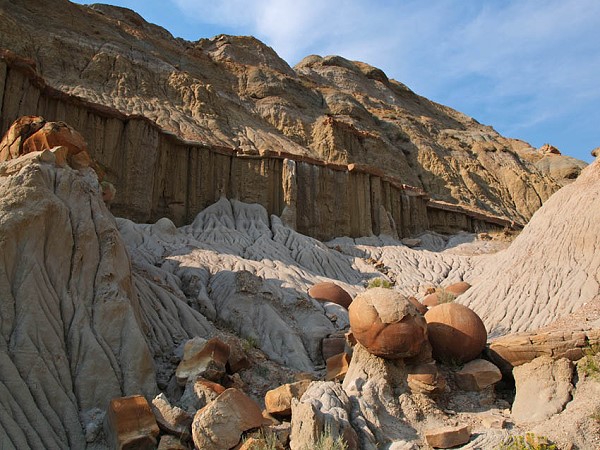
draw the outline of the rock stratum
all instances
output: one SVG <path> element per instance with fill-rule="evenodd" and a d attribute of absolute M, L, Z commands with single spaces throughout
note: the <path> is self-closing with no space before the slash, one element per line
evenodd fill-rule
<path fill-rule="evenodd" d="M 69 122 L 87 138 L 90 154 L 105 170 L 107 178 L 120 194 L 113 204 L 114 214 L 145 222 L 168 216 L 178 225 L 191 222 L 197 213 L 223 196 L 246 202 L 257 202 L 302 233 L 325 240 L 346 234 L 354 237 L 385 232 L 402 237 L 429 229 L 448 232 L 524 223 L 563 182 L 578 176 L 580 164 L 558 154 L 538 151 L 522 141 L 504 138 L 492 129 L 452 109 L 427 100 L 372 66 L 335 56 L 309 56 L 292 68 L 270 48 L 251 37 L 220 36 L 188 43 L 126 9 L 104 5 L 80 6 L 64 0 L 0 2 L 0 48 L 5 49 L 0 60 L 0 128 L 3 132 L 19 115 L 41 115 L 48 120 Z"/>

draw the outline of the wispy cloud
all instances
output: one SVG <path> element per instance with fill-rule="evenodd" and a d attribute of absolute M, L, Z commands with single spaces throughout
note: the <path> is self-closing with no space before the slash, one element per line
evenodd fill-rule
<path fill-rule="evenodd" d="M 351 59 L 358 59 L 379 67 L 420 93 L 490 123 L 504 133 L 516 132 L 522 137 L 536 141 L 545 129 L 543 124 L 563 118 L 567 121 L 578 120 L 577 114 L 596 114 L 600 124 L 600 113 L 596 107 L 600 100 L 600 3 L 596 0 L 507 0 L 503 1 L 431 0 L 427 1 L 409 0 L 398 2 L 355 0 L 269 0 L 202 2 L 194 0 L 174 0 L 186 15 L 196 17 L 198 21 L 240 30 L 240 34 L 252 34 L 271 46 L 289 63 L 294 64 L 308 54 L 339 54 Z M 595 135 L 599 142 L 580 143 L 590 148 L 600 144 L 600 133 Z"/>

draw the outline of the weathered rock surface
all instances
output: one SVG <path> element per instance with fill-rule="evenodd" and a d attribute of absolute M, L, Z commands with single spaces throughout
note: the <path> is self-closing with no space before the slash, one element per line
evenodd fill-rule
<path fill-rule="evenodd" d="M 334 382 L 312 383 L 300 400 L 293 400 L 292 405 L 292 427 L 289 447 L 293 450 L 302 450 L 306 448 L 314 448 L 319 438 L 328 429 L 334 441 L 340 439 L 345 442 L 349 450 L 356 450 L 360 448 L 357 434 L 350 423 L 351 417 L 351 405 L 348 397 L 340 385 Z"/>
<path fill-rule="evenodd" d="M 201 378 L 189 379 L 184 391 L 178 403 L 180 407 L 190 414 L 195 414 L 196 411 L 203 408 L 209 403 L 214 400 L 225 391 L 225 388 L 220 384 Z"/>
<path fill-rule="evenodd" d="M 383 182 L 371 192 L 360 188 L 381 167 L 388 176 L 427 192 L 435 199 L 468 206 L 524 223 L 559 185 L 533 166 L 540 154 L 526 143 L 502 137 L 493 129 L 447 107 L 426 100 L 372 66 L 335 56 L 309 56 L 292 68 L 270 48 L 251 37 L 218 36 L 191 43 L 172 37 L 166 30 L 148 23 L 131 10 L 104 5 L 82 6 L 59 0 L 43 4 L 31 0 L 3 4 L 0 46 L 31 61 L 16 63 L 8 56 L 1 66 L 3 92 L 2 131 L 21 114 L 36 114 L 74 124 L 88 140 L 92 157 L 111 169 L 106 175 L 122 195 L 113 206 L 139 221 L 155 220 L 162 216 L 190 220 L 204 207 L 218 199 L 219 193 L 240 195 L 241 201 L 260 201 L 270 213 L 281 214 L 285 207 L 296 205 L 287 217 L 296 217 L 301 232 L 322 236 L 367 234 L 393 230 L 390 215 L 398 225 L 404 220 L 396 207 L 407 208 L 415 199 L 386 198 L 388 190 Z M 324 211 L 313 206 L 322 203 L 339 206 L 348 202 L 345 189 L 331 189 L 334 176 L 309 167 L 298 167 L 298 197 L 284 204 L 280 180 L 261 180 L 241 168 L 258 164 L 264 174 L 281 173 L 282 161 L 264 160 L 230 161 L 233 153 L 248 155 L 287 154 L 299 160 L 325 161 L 360 171 L 351 187 L 361 195 L 352 197 L 360 218 L 370 216 L 369 226 L 345 217 L 337 224 L 321 219 Z M 193 173 L 204 157 L 187 144 L 192 140 L 222 152 L 210 164 L 215 176 L 199 178 Z M 433 226 L 449 229 L 448 209 L 438 208 L 424 215 Z M 228 172 L 230 167 L 245 174 L 219 185 L 221 169 Z M 312 193 L 303 188 L 316 176 L 327 189 Z M 199 196 L 195 185 L 206 178 L 216 183 Z M 27 80 L 37 73 L 49 84 Z M 344 231 L 330 234 L 329 228 L 339 230 L 345 220 Z M 369 209 L 370 200 L 385 200 Z M 126 162 L 143 160 L 143 167 Z M 116 142 L 129 147 L 116 150 Z M 150 121 L 172 135 L 160 132 Z M 193 164 L 186 168 L 189 155 Z M 86 114 L 93 108 L 98 114 Z M 130 122 L 125 115 L 136 116 Z"/>
<path fill-rule="evenodd" d="M 573 374 L 573 365 L 569 360 L 565 359 L 554 360 L 546 355 L 513 369 L 516 387 L 516 394 L 512 409 L 512 416 L 516 423 L 535 423 L 546 419 L 557 413 L 561 412 L 567 403 L 571 400 L 573 388 L 572 382 Z"/>
<path fill-rule="evenodd" d="M 434 357 L 440 362 L 468 362 L 477 357 L 484 350 L 487 340 L 487 335 L 485 327 L 481 319 L 470 309 L 458 303 L 445 303 L 433 307 L 424 316 L 427 323 L 428 336 L 433 350 Z"/>
<path fill-rule="evenodd" d="M 230 449 L 238 443 L 243 432 L 261 426 L 263 418 L 259 407 L 255 402 L 242 392 L 236 389 L 230 388 L 225 391 L 204 408 L 196 413 L 192 425 L 192 437 L 197 448 L 211 450 Z"/>
<path fill-rule="evenodd" d="M 459 370 L 455 372 L 455 381 L 460 388 L 467 391 L 480 391 L 488 387 L 493 385 L 502 379 L 502 374 L 499 368 L 487 360 L 477 359 L 467 363 Z"/>
<path fill-rule="evenodd" d="M 531 221 L 508 249 L 490 258 L 479 275 L 472 280 L 473 287 L 456 300 L 473 309 L 484 321 L 492 337 L 514 332 L 531 331 L 548 324 L 557 318 L 566 316 L 590 301 L 600 293 L 600 254 L 596 250 L 600 245 L 600 236 L 597 225 L 600 221 L 600 163 L 596 161 L 585 169 L 575 182 L 561 189 L 534 216 Z M 491 284 L 485 280 L 495 280 Z"/>
<path fill-rule="evenodd" d="M 119 449 L 137 448 L 150 450 L 156 447 L 159 430 L 155 417 L 146 399 L 140 395 L 112 399 L 108 406 L 105 418 L 105 432 L 108 441 L 112 448 Z"/>
<path fill-rule="evenodd" d="M 213 338 L 208 340 L 201 338 L 194 338 L 185 343 L 183 359 L 179 364 L 176 370 L 176 377 L 180 385 L 185 386 L 189 378 L 193 378 L 200 376 L 212 381 L 219 382 L 225 373 L 230 351 L 229 346 L 217 338 Z"/>
<path fill-rule="evenodd" d="M 347 353 L 343 352 L 332 356 L 326 360 L 326 366 L 327 372 L 325 377 L 326 381 L 343 381 L 348 370 L 351 358 Z"/>
<path fill-rule="evenodd" d="M 390 289 L 382 288 L 372 288 L 356 296 L 349 309 L 350 324 L 354 336 L 367 350 L 375 355 L 385 358 L 394 359 L 415 356 L 420 353 L 427 339 L 427 326 L 425 321 L 413 304 L 400 294 Z"/>
<path fill-rule="evenodd" d="M 190 429 L 192 421 L 192 416 L 177 406 L 172 406 L 166 396 L 161 393 L 152 400 L 152 407 L 158 426 L 167 433 L 177 436 L 183 440 L 187 440 L 191 437 L 190 433 Z"/>
<path fill-rule="evenodd" d="M 470 428 L 467 426 L 459 426 L 455 427 L 446 427 L 428 430 L 425 435 L 427 442 L 432 448 L 450 448 L 459 446 L 467 443 L 471 436 Z"/>
<path fill-rule="evenodd" d="M 291 414 L 292 402 L 293 399 L 300 399 L 309 386 L 312 381 L 306 380 L 305 380 L 283 385 L 273 390 L 268 391 L 265 397 L 265 405 L 266 411 L 270 414 L 288 416 Z"/>

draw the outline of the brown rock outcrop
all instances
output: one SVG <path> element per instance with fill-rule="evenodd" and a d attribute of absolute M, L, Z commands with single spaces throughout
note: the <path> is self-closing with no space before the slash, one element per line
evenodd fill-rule
<path fill-rule="evenodd" d="M 336 355 L 332 356 L 326 360 L 326 364 L 327 372 L 325 378 L 326 381 L 343 381 L 346 374 L 348 370 L 351 358 L 347 353 L 343 352 Z"/>
<path fill-rule="evenodd" d="M 420 352 L 427 338 L 427 326 L 423 317 L 409 301 L 402 295 L 392 290 L 383 288 L 372 288 L 356 296 L 349 309 L 350 324 L 354 336 L 369 352 L 384 358 L 395 359 L 415 356 Z"/>
<path fill-rule="evenodd" d="M 146 449 L 150 450 L 156 447 L 159 430 L 155 417 L 146 399 L 141 395 L 111 399 L 105 418 L 105 430 L 108 440 L 115 449 L 126 449 L 131 448 Z"/>
<path fill-rule="evenodd" d="M 432 347 L 434 357 L 439 361 L 446 362 L 468 362 L 477 357 L 484 350 L 487 340 L 487 333 L 484 325 L 480 318 L 471 309 L 456 303 L 444 303 L 431 308 L 424 316 L 427 323 L 428 336 Z"/>
<path fill-rule="evenodd" d="M 263 419 L 260 409 L 257 404 L 244 393 L 236 389 L 230 388 L 223 392 L 219 397 L 202 409 L 197 412 L 192 422 L 192 437 L 197 448 L 208 450 L 230 449 L 238 443 L 243 432 L 261 426 Z"/>
<path fill-rule="evenodd" d="M 337 284 L 329 282 L 323 282 L 325 283 L 320 283 L 313 286 L 309 289 L 308 294 L 315 299 L 324 302 L 333 302 L 347 309 L 350 305 L 352 301 L 352 297 L 342 288 Z"/>

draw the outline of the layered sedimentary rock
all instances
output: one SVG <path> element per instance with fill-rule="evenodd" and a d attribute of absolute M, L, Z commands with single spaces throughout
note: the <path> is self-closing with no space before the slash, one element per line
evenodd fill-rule
<path fill-rule="evenodd" d="M 293 68 L 255 38 L 223 36 L 191 42 L 173 38 L 167 31 L 149 23 L 130 10 L 102 5 L 86 7 L 58 0 L 43 4 L 31 0 L 1 5 L 3 17 L 0 27 L 0 46 L 11 51 L 0 61 L 1 131 L 22 114 L 42 115 L 49 120 L 65 120 L 87 138 L 91 154 L 106 170 L 106 178 L 120 193 L 113 205 L 115 213 L 140 221 L 152 221 L 167 215 L 178 224 L 191 221 L 197 213 L 223 195 L 247 202 L 259 202 L 271 213 L 284 216 L 302 232 L 322 239 L 344 234 L 354 236 L 396 231 L 401 236 L 432 228 L 441 231 L 474 230 L 482 212 L 524 223 L 559 185 L 535 168 L 528 155 L 535 150 L 523 142 L 504 138 L 490 128 L 451 109 L 426 100 L 372 66 L 335 57 L 309 56 Z M 466 215 L 455 209 L 458 204 L 474 210 Z M 428 204 L 423 192 L 438 202 Z"/>

